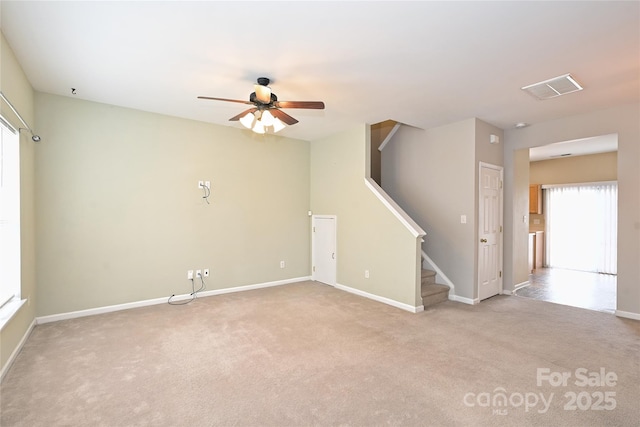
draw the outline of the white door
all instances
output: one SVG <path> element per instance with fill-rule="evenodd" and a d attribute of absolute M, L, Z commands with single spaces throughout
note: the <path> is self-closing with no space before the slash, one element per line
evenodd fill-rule
<path fill-rule="evenodd" d="M 502 183 L 503 167 L 480 163 L 480 176 L 478 216 L 479 235 L 478 266 L 479 299 L 482 300 L 501 293 L 502 289 Z"/>
<path fill-rule="evenodd" d="M 336 245 L 336 216 L 328 215 L 314 215 L 312 218 L 312 280 L 319 281 L 334 286 L 336 283 L 336 268 L 337 264 Z"/>

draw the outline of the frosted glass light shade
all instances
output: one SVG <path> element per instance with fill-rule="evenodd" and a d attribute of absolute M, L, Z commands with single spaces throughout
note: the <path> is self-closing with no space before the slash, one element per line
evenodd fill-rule
<path fill-rule="evenodd" d="M 249 129 L 251 129 L 255 120 L 255 117 L 253 113 L 250 112 L 246 114 L 246 115 L 239 119 L 240 123 L 244 126 Z"/>
<path fill-rule="evenodd" d="M 256 97 L 261 103 L 265 104 L 269 104 L 271 101 L 271 90 L 269 87 L 261 85 L 255 85 L 255 89 Z"/>
<path fill-rule="evenodd" d="M 252 129 L 254 132 L 259 134 L 263 134 L 265 133 L 265 129 L 261 121 L 257 120 L 256 120 L 255 124 Z"/>
<path fill-rule="evenodd" d="M 264 127 L 272 126 L 274 122 L 275 118 L 269 111 L 270 110 L 266 110 L 262 112 L 262 115 L 260 120 Z"/>
<path fill-rule="evenodd" d="M 279 119 L 278 118 L 274 118 L 273 123 L 273 129 L 274 133 L 275 133 L 285 128 L 286 127 L 284 123 Z"/>

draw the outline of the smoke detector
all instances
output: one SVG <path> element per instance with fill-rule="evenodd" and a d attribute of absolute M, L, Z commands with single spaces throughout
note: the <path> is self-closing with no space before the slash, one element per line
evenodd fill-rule
<path fill-rule="evenodd" d="M 561 76 L 550 79 L 523 87 L 521 89 L 527 92 L 531 95 L 540 100 L 544 100 L 582 90 L 583 88 L 569 73 Z"/>

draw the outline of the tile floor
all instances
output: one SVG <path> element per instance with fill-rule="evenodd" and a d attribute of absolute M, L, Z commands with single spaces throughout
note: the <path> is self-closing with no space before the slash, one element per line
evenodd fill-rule
<path fill-rule="evenodd" d="M 592 273 L 572 270 L 544 268 L 534 270 L 530 277 L 530 285 L 514 292 L 518 296 L 531 298 L 559 304 L 606 312 L 614 313 L 616 308 L 617 275 Z"/>

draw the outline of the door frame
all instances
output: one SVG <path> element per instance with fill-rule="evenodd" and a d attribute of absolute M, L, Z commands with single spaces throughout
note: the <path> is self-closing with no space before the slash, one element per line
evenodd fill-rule
<path fill-rule="evenodd" d="M 333 271 L 333 283 L 329 283 L 328 285 L 335 286 L 337 283 L 337 261 L 338 257 L 337 248 L 337 215 L 317 215 L 313 214 L 311 218 L 311 270 L 311 279 L 317 282 L 317 278 L 315 270 L 316 260 L 315 246 L 316 240 L 316 234 L 314 230 L 314 226 L 316 219 L 332 219 L 334 226 L 334 234 L 333 238 L 334 244 L 335 262 L 334 266 L 336 271 Z"/>
<path fill-rule="evenodd" d="M 503 253 L 504 249 L 504 167 L 480 161 L 478 169 L 478 184 L 477 189 L 478 193 L 477 204 L 477 219 L 478 219 L 476 231 L 476 248 L 478 249 L 476 258 L 477 266 L 476 288 L 477 296 L 477 301 L 481 303 L 480 294 L 480 286 L 481 282 L 480 273 L 480 260 L 481 252 L 479 249 L 481 229 L 480 224 L 480 212 L 482 200 L 480 196 L 482 188 L 482 173 L 483 169 L 492 169 L 500 172 L 499 200 L 500 226 L 500 232 L 497 239 L 498 245 L 498 257 L 499 279 L 498 296 L 504 293 L 503 275 L 504 267 L 504 257 Z"/>

